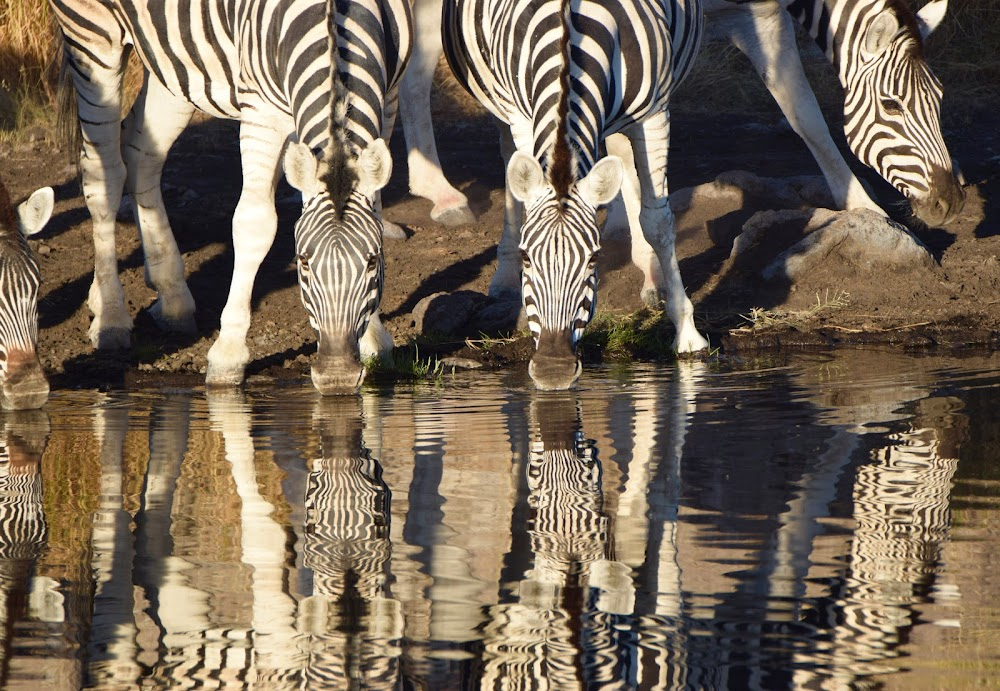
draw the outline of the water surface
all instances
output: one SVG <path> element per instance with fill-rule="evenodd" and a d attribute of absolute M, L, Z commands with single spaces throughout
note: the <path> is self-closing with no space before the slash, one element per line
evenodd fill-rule
<path fill-rule="evenodd" d="M 478 373 L 446 377 L 441 383 L 368 388 L 358 397 L 321 400 L 308 384 L 234 392 L 174 390 L 55 392 L 43 412 L 0 415 L 0 672 L 7 687 L 32 689 L 208 687 L 371 689 L 574 688 L 621 689 L 1000 688 L 1000 422 L 1000 358 L 943 359 L 851 351 L 798 356 L 778 362 L 588 368 L 576 392 L 537 393 L 523 373 Z"/>

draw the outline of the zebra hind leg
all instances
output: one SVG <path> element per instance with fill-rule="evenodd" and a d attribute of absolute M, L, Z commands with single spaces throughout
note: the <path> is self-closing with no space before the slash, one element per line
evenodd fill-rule
<path fill-rule="evenodd" d="M 437 151 L 431 118 L 430 97 L 435 69 L 442 55 L 441 28 L 442 0 L 417 0 L 414 7 L 415 41 L 410 61 L 400 86 L 401 96 L 400 107 L 406 142 L 410 190 L 412 194 L 428 199 L 434 204 L 430 215 L 433 220 L 448 226 L 455 226 L 473 223 L 475 218 L 468 205 L 467 197 L 449 183 L 443 173 Z"/>
<path fill-rule="evenodd" d="M 149 312 L 160 327 L 168 331 L 193 334 L 196 329 L 194 317 L 195 303 L 185 281 L 185 268 L 167 217 L 161 192 L 160 177 L 170 147 L 189 122 L 194 109 L 188 102 L 173 95 L 157 80 L 147 73 L 143 87 L 126 122 L 123 152 L 128 172 L 127 186 L 132 199 L 133 213 L 140 231 L 145 259 L 145 278 L 147 285 L 157 291 L 158 298 Z"/>

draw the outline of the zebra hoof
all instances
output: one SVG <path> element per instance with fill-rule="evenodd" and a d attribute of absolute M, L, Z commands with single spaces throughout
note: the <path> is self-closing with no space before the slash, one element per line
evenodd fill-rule
<path fill-rule="evenodd" d="M 121 350 L 131 348 L 131 330 L 126 328 L 120 327 L 94 328 L 92 325 L 89 336 L 94 348 L 100 350 Z"/>
<path fill-rule="evenodd" d="M 399 225 L 390 221 L 383 219 L 383 239 L 388 240 L 406 240 L 407 236 L 405 230 Z"/>
<path fill-rule="evenodd" d="M 227 388 L 239 386 L 244 382 L 244 371 L 242 367 L 237 368 L 227 367 L 213 367 L 210 363 L 207 368 L 205 384 L 209 387 Z"/>
<path fill-rule="evenodd" d="M 466 203 L 462 204 L 443 208 L 438 206 L 434 207 L 431 212 L 431 217 L 434 221 L 450 227 L 473 224 L 476 219 Z"/>

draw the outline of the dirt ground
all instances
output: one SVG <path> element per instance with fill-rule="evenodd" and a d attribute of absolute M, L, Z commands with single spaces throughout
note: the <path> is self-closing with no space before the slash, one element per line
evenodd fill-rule
<path fill-rule="evenodd" d="M 744 194 L 737 205 L 683 189 L 708 185 L 725 171 L 744 170 L 769 179 L 819 175 L 806 147 L 779 117 L 713 116 L 686 110 L 681 100 L 674 107 L 670 161 L 671 188 L 676 200 L 691 199 L 678 207 L 678 250 L 682 275 L 696 308 L 696 322 L 723 355 L 750 350 L 852 344 L 897 348 L 993 348 L 1000 339 L 1000 129 L 990 111 L 946 120 L 945 137 L 968 182 L 968 200 L 959 220 L 942 229 L 912 228 L 934 257 L 933 266 L 884 268 L 828 260 L 794 283 L 766 281 L 748 264 L 727 262 L 732 235 L 757 211 L 780 208 L 788 201 L 763 194 Z M 132 351 L 95 353 L 87 337 L 90 314 L 85 304 L 94 266 L 89 219 L 70 158 L 43 130 L 19 145 L 0 145 L 0 173 L 17 201 L 46 184 L 56 188 L 57 207 L 49 227 L 31 242 L 40 256 L 44 279 L 40 313 L 40 356 L 55 388 L 114 386 L 150 379 L 197 381 L 205 366 L 206 353 L 216 335 L 232 269 L 230 217 L 239 195 L 240 174 L 235 123 L 207 121 L 192 125 L 174 147 L 164 173 L 164 195 L 197 305 L 198 336 L 189 339 L 161 334 L 146 312 L 155 296 L 143 283 L 142 255 L 135 227 L 129 219 L 120 220 L 117 242 L 121 273 L 135 325 Z M 448 229 L 429 220 L 430 203 L 408 194 L 401 127 L 392 137 L 395 171 L 384 196 L 386 217 L 405 227 L 407 240 L 387 240 L 383 318 L 399 347 L 417 337 L 412 313 L 419 300 L 439 292 L 474 291 L 484 295 L 493 272 L 502 216 L 502 167 L 495 128 L 482 115 L 457 115 L 437 98 L 437 135 L 446 173 L 469 197 L 478 221 L 468 226 Z M 293 260 L 292 225 L 299 209 L 284 182 L 279 191 L 279 236 L 257 276 L 248 378 L 304 377 L 316 342 L 299 299 Z M 620 238 L 606 242 L 599 291 L 599 311 L 623 313 L 639 309 L 640 272 L 628 262 L 628 244 Z M 501 353 L 468 347 L 460 334 L 421 343 L 420 354 L 457 355 L 508 365 L 530 356 L 530 344 L 524 337 Z M 753 250 L 753 262 L 775 257 L 791 243 L 794 234 L 775 232 Z M 889 209 L 898 209 L 900 198 L 871 171 L 855 167 Z"/>

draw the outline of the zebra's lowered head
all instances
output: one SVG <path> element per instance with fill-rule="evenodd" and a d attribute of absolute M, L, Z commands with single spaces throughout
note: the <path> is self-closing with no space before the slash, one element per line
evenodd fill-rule
<path fill-rule="evenodd" d="M 508 187 L 513 197 L 524 204 L 525 214 L 520 243 L 522 262 L 522 296 L 529 326 L 535 342 L 536 351 L 529 365 L 529 372 L 538 389 L 566 389 L 576 383 L 582 368 L 575 351 L 584 329 L 594 314 L 597 286 L 597 259 L 600 248 L 600 231 L 596 217 L 597 207 L 610 202 L 617 194 L 622 183 L 623 165 L 617 156 L 608 156 L 597 162 L 584 178 L 573 181 L 549 181 L 535 157 L 517 151 L 511 158 L 507 170 Z"/>
<path fill-rule="evenodd" d="M 49 387 L 37 354 L 38 322 L 37 301 L 41 278 L 39 264 L 31 251 L 25 238 L 40 231 L 51 217 L 54 203 L 54 194 L 52 188 L 41 188 L 15 209 L 4 186 L 0 181 L 0 383 L 0 405 L 9 409 L 28 409 L 42 407 L 48 398 Z"/>
<path fill-rule="evenodd" d="M 312 367 L 312 381 L 323 395 L 350 394 L 357 392 L 366 374 L 359 343 L 379 305 L 383 284 L 383 226 L 377 203 L 377 194 L 388 181 L 393 166 L 385 140 L 376 139 L 353 160 L 318 158 L 305 144 L 290 143 L 284 158 L 285 174 L 290 184 L 303 194 L 303 210 L 295 228 L 296 255 L 302 300 L 318 339 L 318 355 Z"/>
<path fill-rule="evenodd" d="M 940 119 L 942 87 L 924 59 L 923 42 L 943 18 L 947 0 L 934 0 L 915 14 L 900 0 L 857 3 L 855 11 L 872 13 L 859 16 L 856 48 L 849 59 L 841 58 L 842 81 L 845 87 L 845 133 L 850 148 L 859 159 L 877 171 L 909 200 L 915 215 L 930 226 L 940 226 L 954 219 L 964 206 L 965 195 L 942 136 Z"/>

